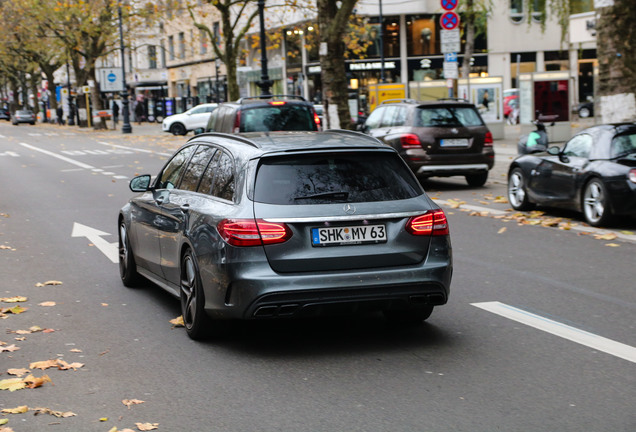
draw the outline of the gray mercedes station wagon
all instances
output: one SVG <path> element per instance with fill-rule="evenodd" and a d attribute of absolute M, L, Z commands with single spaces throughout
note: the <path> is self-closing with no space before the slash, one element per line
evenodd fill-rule
<path fill-rule="evenodd" d="M 395 150 L 373 138 L 356 132 L 330 130 L 323 132 L 283 132 L 234 135 L 207 132 L 191 139 L 173 155 L 154 180 L 148 174 L 133 178 L 129 188 L 138 194 L 122 208 L 118 217 L 120 273 L 124 286 L 136 286 L 142 276 L 180 298 L 187 335 L 194 339 L 224 331 L 232 320 L 284 318 L 381 311 L 389 321 L 417 323 L 429 318 L 434 306 L 447 303 L 452 273 L 452 253 L 447 216 L 425 193 L 417 179 Z"/>

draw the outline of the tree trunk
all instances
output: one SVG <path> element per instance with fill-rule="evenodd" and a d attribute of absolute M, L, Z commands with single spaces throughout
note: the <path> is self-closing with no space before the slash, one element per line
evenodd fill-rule
<path fill-rule="evenodd" d="M 636 44 L 636 10 L 632 0 L 614 0 L 613 2 L 606 0 L 604 4 L 614 3 L 604 7 L 598 8 L 596 24 L 597 36 L 597 55 L 599 66 L 596 107 L 595 111 L 600 117 L 600 122 L 605 123 L 628 121 L 634 121 L 636 117 Z"/>
<path fill-rule="evenodd" d="M 465 0 L 466 13 L 464 15 L 465 27 L 464 25 L 465 37 L 465 46 L 461 76 L 466 79 L 468 78 L 470 73 L 471 61 L 474 51 L 475 27 L 475 19 L 474 4 L 473 0 Z"/>

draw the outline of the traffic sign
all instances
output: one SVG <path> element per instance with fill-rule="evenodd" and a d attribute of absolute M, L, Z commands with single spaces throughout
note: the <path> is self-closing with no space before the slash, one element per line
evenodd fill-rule
<path fill-rule="evenodd" d="M 456 8 L 458 4 L 458 0 L 441 0 L 441 6 L 444 10 L 449 11 L 450 11 Z"/>
<path fill-rule="evenodd" d="M 447 62 L 457 62 L 458 60 L 458 56 L 456 52 L 451 52 L 449 53 L 445 53 L 444 56 L 444 61 Z"/>
<path fill-rule="evenodd" d="M 459 70 L 457 62 L 444 62 L 443 64 L 443 68 L 444 78 L 449 79 L 458 79 L 458 70 Z"/>
<path fill-rule="evenodd" d="M 443 29 L 448 30 L 452 30 L 458 27 L 460 21 L 459 16 L 454 11 L 448 11 L 441 15 L 440 24 Z"/>
<path fill-rule="evenodd" d="M 461 49 L 459 28 L 458 30 L 457 28 L 453 30 L 440 30 L 440 37 L 441 53 L 458 53 Z"/>

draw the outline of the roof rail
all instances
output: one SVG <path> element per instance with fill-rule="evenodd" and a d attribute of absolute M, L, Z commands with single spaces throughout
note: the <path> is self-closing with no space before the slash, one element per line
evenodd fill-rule
<path fill-rule="evenodd" d="M 463 98 L 445 97 L 447 98 L 439 98 L 436 100 L 441 101 L 456 101 L 465 102 L 469 102 L 467 99 Z"/>
<path fill-rule="evenodd" d="M 348 135 L 353 136 L 359 138 L 363 138 L 369 141 L 376 143 L 380 142 L 379 140 L 369 135 L 356 131 L 341 129 L 328 129 L 324 131 L 323 132 L 323 133 L 327 133 L 343 135 Z"/>
<path fill-rule="evenodd" d="M 259 95 L 261 96 L 256 96 L 244 97 L 237 100 L 237 103 L 241 103 L 258 100 L 269 99 L 290 99 L 294 100 L 307 101 L 304 97 L 297 95 Z"/>
<path fill-rule="evenodd" d="M 392 99 L 384 100 L 380 103 L 382 104 L 395 103 L 401 103 L 399 102 L 408 103 L 417 103 L 417 101 L 413 99 L 403 98 L 405 99 Z"/>
<path fill-rule="evenodd" d="M 215 132 L 206 132 L 193 136 L 188 142 L 197 138 L 202 137 L 208 136 L 213 137 L 217 137 L 241 142 L 241 143 L 249 145 L 255 148 L 262 148 L 259 144 L 247 138 L 237 135 L 225 133 Z"/>

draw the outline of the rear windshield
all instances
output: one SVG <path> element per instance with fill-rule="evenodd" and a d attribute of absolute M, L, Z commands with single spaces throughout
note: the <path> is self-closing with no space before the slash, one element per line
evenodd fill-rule
<path fill-rule="evenodd" d="M 354 153 L 332 153 L 328 155 L 300 155 L 262 159 L 257 173 L 254 200 L 261 203 L 287 205 L 324 204 L 338 202 L 369 202 L 398 200 L 416 197 L 423 193 L 422 188 L 408 168 L 397 155 L 382 152 L 368 153 L 358 152 Z"/>
<path fill-rule="evenodd" d="M 281 105 L 260 106 L 251 108 L 245 108 L 241 111 L 240 124 L 240 132 L 279 131 L 312 131 L 317 129 L 313 116 L 313 111 L 306 105 L 282 103 Z"/>
<path fill-rule="evenodd" d="M 419 107 L 416 118 L 417 126 L 424 127 L 459 127 L 482 126 L 483 122 L 476 110 L 472 107 L 433 107 L 429 108 L 423 107 Z"/>
<path fill-rule="evenodd" d="M 636 157 L 636 134 L 624 134 L 614 138 L 611 144 L 611 158 L 626 157 Z"/>

